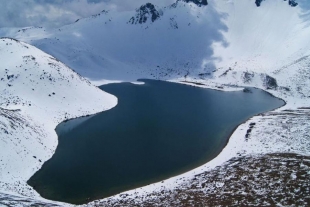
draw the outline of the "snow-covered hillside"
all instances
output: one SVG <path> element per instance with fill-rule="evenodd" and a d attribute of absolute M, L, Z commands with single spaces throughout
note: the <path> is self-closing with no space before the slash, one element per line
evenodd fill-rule
<path fill-rule="evenodd" d="M 297 6 L 290 5 L 289 1 L 279 0 L 268 0 L 259 2 L 252 0 L 219 0 L 209 0 L 207 5 L 198 1 L 178 1 L 170 6 L 163 8 L 159 8 L 151 4 L 143 5 L 135 11 L 127 12 L 103 11 L 99 14 L 85 19 L 81 19 L 72 24 L 58 29 L 50 30 L 43 28 L 26 28 L 13 30 L 3 29 L 1 33 L 7 34 L 32 44 L 46 52 L 56 57 L 92 81 L 113 80 L 132 80 L 143 77 L 148 78 L 173 79 L 187 76 L 213 79 L 213 70 L 221 70 L 225 71 L 230 68 L 240 71 L 252 71 L 260 73 L 270 73 L 303 57 L 309 55 L 310 41 L 310 19 L 309 12 L 310 2 L 304 1 L 299 1 Z"/>
<path fill-rule="evenodd" d="M 55 29 L 48 29 L 39 27 L 19 28 L 0 28 L 0 36 L 9 36 L 29 43 L 52 55 L 95 84 L 99 84 L 112 81 L 133 81 L 139 78 L 152 78 L 186 83 L 197 86 L 228 90 L 230 85 L 251 86 L 261 88 L 286 101 L 286 106 L 269 113 L 254 117 L 236 129 L 227 146 L 219 156 L 206 165 L 178 177 L 140 189 L 127 192 L 128 203 L 138 196 L 142 199 L 135 203 L 140 205 L 143 199 L 153 199 L 154 192 L 161 193 L 163 187 L 166 191 L 165 196 L 183 189 L 184 183 L 191 187 L 193 177 L 199 173 L 206 172 L 234 157 L 244 156 L 241 160 L 259 154 L 258 162 L 268 153 L 294 153 L 309 156 L 309 140 L 310 125 L 309 120 L 310 98 L 310 0 L 178 0 L 173 4 L 163 9 L 151 4 L 143 5 L 135 11 L 118 12 L 114 11 L 105 11 L 85 19 L 81 19 L 70 25 Z M 11 190 L 26 195 L 37 195 L 25 185 L 25 181 L 52 155 L 57 143 L 56 135 L 53 130 L 57 123 L 66 118 L 93 113 L 112 107 L 116 102 L 114 98 L 101 92 L 55 59 L 30 46 L 7 38 L 0 41 L 0 79 L 1 91 L 0 98 L 0 118 L 1 148 L 5 146 L 0 154 L 0 189 Z M 124 193 L 113 198 L 119 206 L 123 203 Z M 112 199 L 104 199 L 103 204 Z M 204 195 L 209 195 L 202 188 Z M 279 155 L 286 159 L 287 155 Z M 288 166 L 287 173 L 291 170 Z"/>
<path fill-rule="evenodd" d="M 22 195 L 35 197 L 38 195 L 25 183 L 42 165 L 47 160 L 52 156 L 56 147 L 58 142 L 56 133 L 54 130 L 57 124 L 67 119 L 85 115 L 93 114 L 110 108 L 116 105 L 117 101 L 115 97 L 104 92 L 91 84 L 91 83 L 51 56 L 30 45 L 18 41 L 13 39 L 3 38 L 0 41 L 0 142 L 1 149 L 0 154 L 0 191 L 9 192 L 17 192 Z"/>
<path fill-rule="evenodd" d="M 149 78 L 178 81 L 183 80 L 203 83 L 211 87 L 223 87 L 223 85 L 245 85 L 268 89 L 274 94 L 289 101 L 289 107 L 307 106 L 310 93 L 307 86 L 309 82 L 310 42 L 310 2 L 305 0 L 295 1 L 273 0 L 258 1 L 250 0 L 231 0 L 187 1 L 179 0 L 167 7 L 159 8 L 149 3 L 143 5 L 135 11 L 128 12 L 104 11 L 89 18 L 78 20 L 74 23 L 57 29 L 50 30 L 43 28 L 1 29 L 0 33 L 10 35 L 34 45 L 57 58 L 76 70 L 80 74 L 96 84 L 118 80 L 123 81 L 133 81 L 139 78 Z"/>

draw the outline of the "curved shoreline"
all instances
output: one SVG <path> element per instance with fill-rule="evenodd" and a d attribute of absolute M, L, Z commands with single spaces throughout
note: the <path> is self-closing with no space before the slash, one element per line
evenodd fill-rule
<path fill-rule="evenodd" d="M 261 113 L 259 113 L 250 117 L 250 118 L 236 126 L 230 134 L 224 147 L 220 153 L 218 155 L 223 151 L 228 144 L 231 137 L 238 128 L 239 127 L 243 124 L 244 124 L 250 120 L 250 119 L 254 117 L 263 115 L 265 113 L 274 111 L 279 109 L 287 105 L 287 102 L 283 99 L 279 97 L 278 97 L 266 90 L 256 87 L 250 87 L 253 88 L 262 90 L 271 96 L 278 99 L 279 100 L 283 101 L 284 103 L 283 105 L 279 107 L 269 111 Z M 187 85 L 191 85 L 195 87 L 206 88 L 210 88 L 206 85 L 201 83 L 197 84 L 193 82 L 179 81 L 181 82 L 175 82 L 178 83 Z M 226 92 L 225 90 L 221 89 L 215 89 L 211 88 L 209 89 L 217 90 L 221 91 Z M 242 88 L 242 89 L 247 87 L 241 86 L 237 86 L 235 87 Z M 206 87 L 201 87 L 201 86 L 205 86 Z M 215 156 L 214 160 L 216 158 Z M 193 84 L 195 85 L 192 85 Z"/>
<path fill-rule="evenodd" d="M 217 166 L 223 165 L 222 164 L 232 158 L 238 157 L 238 155 L 230 157 L 224 160 L 219 160 L 219 163 L 217 163 L 218 159 L 223 156 L 233 138 L 233 136 L 243 125 L 247 123 L 251 120 L 261 116 L 266 113 L 275 111 L 287 105 L 287 101 L 261 88 L 255 87 L 250 87 L 257 89 L 262 90 L 267 93 L 271 96 L 280 100 L 284 102 L 283 105 L 269 111 L 263 112 L 264 113 L 259 113 L 250 117 L 246 120 L 235 127 L 229 135 L 226 142 L 224 146 L 216 156 L 209 161 L 193 169 L 177 175 L 168 178 L 159 182 L 151 183 L 147 185 L 142 187 L 136 188 L 126 191 L 120 193 L 109 197 L 97 200 L 98 201 L 102 201 L 108 199 L 117 198 L 121 198 L 122 195 L 135 194 L 133 195 L 140 194 L 144 195 L 146 194 L 163 188 L 176 186 L 180 180 L 189 179 L 196 175 L 200 174 L 202 172 L 213 169 Z M 192 85 L 185 82 L 179 81 L 169 81 L 172 82 L 181 84 L 190 85 L 196 87 L 204 88 L 221 91 L 226 92 L 233 91 L 237 90 L 229 90 L 214 88 L 203 84 L 199 85 Z M 242 88 L 242 86 L 237 86 Z M 91 202 L 87 204 L 91 204 Z"/>
<path fill-rule="evenodd" d="M 236 126 L 232 130 L 227 136 L 227 138 L 225 138 L 225 142 L 223 146 L 223 147 L 216 152 L 214 157 L 207 161 L 202 164 L 200 164 L 196 167 L 192 168 L 188 170 L 185 170 L 182 172 L 167 178 L 163 180 L 159 180 L 154 182 L 149 183 L 151 184 L 145 184 L 149 182 L 147 182 L 139 187 L 124 191 L 119 193 L 122 194 L 126 192 L 135 190 L 139 188 L 143 188 L 148 186 L 149 185 L 153 185 L 157 183 L 163 182 L 168 180 L 176 178 L 191 172 L 197 169 L 202 167 L 212 161 L 216 159 L 224 150 L 227 146 L 231 138 L 231 137 L 238 128 L 241 125 L 247 122 L 253 117 L 257 116 L 270 111 L 265 111 L 267 112 L 264 112 L 252 115 L 244 121 Z M 64 123 L 68 122 L 70 120 L 93 116 L 99 113 L 102 113 L 103 111 L 91 115 L 87 115 L 75 118 L 67 119 L 59 124 L 58 124 L 56 128 L 61 124 Z M 284 102 L 285 103 L 281 106 L 275 109 L 272 109 L 272 112 L 273 111 L 284 106 L 286 103 L 285 101 L 279 98 L 272 95 L 273 94 L 267 93 L 269 94 L 273 97 L 277 98 Z M 101 200 L 104 199 L 111 197 L 110 195 L 109 197 L 103 198 L 97 198 Z M 117 102 L 115 106 L 110 108 L 109 110 L 117 106 L 118 103 Z M 228 92 L 224 90 L 220 90 L 218 91 L 226 92 Z M 213 88 L 209 88 L 208 86 L 208 89 L 214 90 Z M 117 194 L 115 195 L 111 196 L 113 197 L 119 195 Z M 179 84 L 183 84 L 185 83 L 181 83 Z M 266 92 L 265 90 L 262 91 Z M 206 87 L 201 87 L 204 88 Z"/>
<path fill-rule="evenodd" d="M 163 188 L 172 188 L 179 185 L 182 180 L 189 180 L 194 176 L 206 171 L 213 169 L 217 166 L 222 165 L 227 160 L 238 156 L 238 154 L 231 154 L 228 158 L 224 159 L 226 151 L 233 147 L 233 141 L 235 141 L 236 133 L 239 133 L 241 129 L 247 128 L 243 126 L 253 120 L 261 120 L 263 113 L 259 113 L 259 114 L 252 116 L 248 119 L 237 126 L 234 129 L 227 140 L 227 142 L 224 147 L 218 155 L 210 161 L 198 167 L 186 172 L 169 178 L 159 182 L 150 184 L 143 187 L 137 188 L 123 192 L 113 196 L 98 200 L 96 201 L 103 201 L 107 199 L 121 199 L 121 196 L 125 194 L 130 195 L 142 194 L 143 195 L 149 192 L 157 191 Z M 287 105 L 288 102 L 269 92 L 261 88 L 253 87 L 254 88 L 260 89 L 274 97 L 284 101 L 285 104 L 277 108 L 268 112 L 274 112 L 279 109 Z M 72 206 L 71 204 L 48 200 L 40 196 L 40 197 L 35 196 L 35 198 L 42 201 L 50 201 L 56 204 L 60 204 L 64 206 Z M 81 116 L 82 117 L 87 117 L 104 112 L 102 111 L 92 114 Z M 66 121 L 78 118 L 80 117 L 68 119 L 59 122 L 56 126 L 57 126 L 63 122 Z M 204 84 L 205 88 L 213 89 L 213 88 Z M 92 205 L 94 201 L 85 205 Z M 111 109 L 117 106 L 117 102 Z M 221 91 L 225 91 L 225 88 L 221 90 Z M 181 84 L 185 84 L 183 83 L 179 82 Z M 194 87 L 199 87 L 198 85 Z"/>

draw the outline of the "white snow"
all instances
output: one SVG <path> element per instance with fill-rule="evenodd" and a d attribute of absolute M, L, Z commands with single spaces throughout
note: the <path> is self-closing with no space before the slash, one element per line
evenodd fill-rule
<path fill-rule="evenodd" d="M 56 133 L 54 129 L 60 122 L 70 118 L 92 114 L 107 110 L 116 105 L 117 101 L 116 97 L 108 94 L 99 89 L 83 78 L 66 66 L 49 55 L 30 45 L 10 39 L 0 39 L 0 118 L 0 187 L 1 191 L 10 192 L 16 192 L 24 196 L 39 197 L 36 192 L 25 183 L 42 165 L 46 161 L 52 156 L 57 146 L 58 141 Z"/>
<path fill-rule="evenodd" d="M 241 90 L 243 86 L 257 87 L 266 90 L 273 95 L 287 101 L 285 106 L 272 112 L 256 116 L 239 126 L 232 135 L 227 145 L 220 155 L 207 164 L 182 175 L 154 184 L 127 192 L 133 198 L 136 192 L 141 194 L 161 189 L 162 186 L 174 188 L 184 179 L 192 178 L 196 174 L 213 168 L 236 156 L 280 152 L 293 152 L 309 156 L 310 148 L 310 126 L 309 115 L 310 99 L 310 2 L 305 0 L 298 1 L 299 7 L 290 7 L 287 1 L 279 0 L 263 0 L 261 7 L 256 7 L 253 0 L 209 0 L 209 5 L 205 7 L 198 7 L 192 3 L 188 4 L 180 1 L 175 7 L 156 8 L 162 15 L 153 23 L 149 18 L 145 24 L 129 24 L 130 18 L 136 15 L 136 11 L 128 12 L 104 12 L 58 29 L 50 30 L 43 28 L 10 29 L 6 28 L 0 29 L 0 36 L 10 36 L 29 43 L 54 56 L 97 85 L 125 81 L 134 82 L 140 78 L 153 78 L 227 91 L 234 90 Z M 17 50 L 4 45 L 0 52 L 3 53 L 0 69 L 2 76 L 14 75 L 12 79 L 0 84 L 6 85 L 12 83 L 13 87 L 6 87 L 0 95 L 7 98 L 15 96 L 20 98 L 17 105 L 11 103 L 5 107 L 6 102 L 0 105 L 5 109 L 23 109 L 19 112 L 4 112 L 26 119 L 31 127 L 15 130 L 23 139 L 16 141 L 2 140 L 4 149 L 15 149 L 14 143 L 20 143 L 31 148 L 28 143 L 32 143 L 36 150 L 28 154 L 16 147 L 16 153 L 7 158 L 5 170 L 10 171 L 18 167 L 14 164 L 10 164 L 10 159 L 15 159 L 21 166 L 28 165 L 22 160 L 33 162 L 32 154 L 43 162 L 51 156 L 57 144 L 56 134 L 53 130 L 58 122 L 64 119 L 66 111 L 70 117 L 99 112 L 114 106 L 116 100 L 92 87 L 82 80 L 66 72 L 64 76 L 70 79 L 70 83 L 57 76 L 61 85 L 44 80 L 32 93 L 31 88 L 37 85 L 37 77 L 46 76 L 42 72 L 47 67 L 49 61 L 55 64 L 61 64 L 30 46 L 31 54 L 21 43 Z M 43 163 L 38 163 L 23 172 L 16 170 L 13 174 L 1 173 L 0 181 L 10 182 L 10 186 L 16 186 L 15 181 L 24 181 Z M 31 67 L 44 67 L 34 80 L 26 71 L 20 71 L 27 66 L 22 57 L 34 54 L 40 53 L 37 66 L 30 60 Z M 29 134 L 34 132 L 32 127 L 49 139 L 40 139 L 41 145 Z M 256 123 L 248 139 L 244 139 L 251 122 Z M 270 78 L 276 79 L 277 87 L 270 84 Z M 49 97 L 52 88 L 57 95 Z M 8 62 L 12 57 L 12 51 L 16 60 Z M 87 87 L 92 88 L 93 93 L 90 93 Z M 24 80 L 25 86 L 19 81 L 14 80 Z M 11 70 L 7 72 L 2 70 L 6 68 Z M 60 98 L 66 95 L 66 101 Z M 63 107 L 67 104 L 71 107 Z M 32 107 L 26 105 L 30 103 Z"/>

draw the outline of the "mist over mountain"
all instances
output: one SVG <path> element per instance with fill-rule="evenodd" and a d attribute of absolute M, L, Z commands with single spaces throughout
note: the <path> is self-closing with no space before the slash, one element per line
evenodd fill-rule
<path fill-rule="evenodd" d="M 96 113 L 113 107 L 117 102 L 116 98 L 93 86 L 114 82 L 132 82 L 142 78 L 156 79 L 227 91 L 246 86 L 260 88 L 285 101 L 286 105 L 280 109 L 263 115 L 259 115 L 238 127 L 223 152 L 215 162 L 219 165 L 231 158 L 244 155 L 275 153 L 294 153 L 309 156 L 309 131 L 310 75 L 310 1 L 306 0 L 177 0 L 166 6 L 159 6 L 154 3 L 145 3 L 133 10 L 119 9 L 107 9 L 86 18 L 78 18 L 71 24 L 55 28 L 35 27 L 0 28 L 0 50 L 2 62 L 0 69 L 1 100 L 0 107 L 0 140 L 6 151 L 0 151 L 1 164 L 6 167 L 0 169 L 0 187 L 6 192 L 12 192 L 32 198 L 41 199 L 39 195 L 26 184 L 27 179 L 53 154 L 57 144 L 55 126 L 66 119 Z M 255 139 L 244 139 L 250 137 L 255 135 Z"/>

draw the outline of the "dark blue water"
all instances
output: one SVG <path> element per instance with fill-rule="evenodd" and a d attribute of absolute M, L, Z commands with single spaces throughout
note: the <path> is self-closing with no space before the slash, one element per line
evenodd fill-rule
<path fill-rule="evenodd" d="M 111 84 L 103 86 L 100 88 L 117 96 L 119 100 L 118 105 L 112 109 L 91 117 L 70 121 L 59 125 L 56 130 L 59 137 L 59 144 L 53 157 L 28 181 L 29 185 L 33 186 L 44 198 L 78 204 L 86 203 L 91 200 L 107 197 L 124 191 L 159 181 L 192 169 L 209 161 L 220 153 L 227 142 L 230 135 L 237 126 L 252 116 L 256 114 L 274 109 L 285 103 L 261 90 L 251 88 L 251 93 L 240 92 L 224 92 L 188 86 L 180 84 L 150 80 L 144 80 L 146 85 L 134 85 L 129 83 Z"/>

